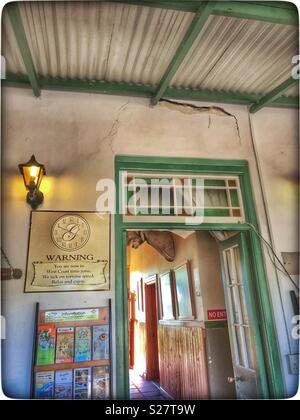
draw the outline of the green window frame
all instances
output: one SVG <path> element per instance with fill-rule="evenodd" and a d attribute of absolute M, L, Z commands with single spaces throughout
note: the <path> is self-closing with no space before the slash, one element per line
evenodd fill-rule
<path fill-rule="evenodd" d="M 193 218 L 198 217 L 203 218 L 203 222 L 230 223 L 240 223 L 244 221 L 244 215 L 239 178 L 230 176 L 189 174 L 164 174 L 121 172 L 122 184 L 121 205 L 124 214 L 123 221 L 128 223 L 144 221 L 154 222 L 165 221 L 176 223 L 185 222 L 187 217 L 193 224 Z M 140 199 L 136 200 L 139 195 Z"/>
<path fill-rule="evenodd" d="M 252 268 L 254 273 L 256 296 L 256 308 L 253 308 L 258 317 L 260 329 L 257 333 L 261 335 L 263 345 L 261 356 L 260 365 L 265 367 L 266 381 L 263 385 L 265 398 L 283 398 L 285 393 L 279 347 L 274 318 L 265 272 L 264 258 L 261 243 L 252 226 L 257 230 L 259 229 L 247 160 L 231 160 L 187 158 L 180 158 L 132 156 L 115 156 L 116 198 L 115 233 L 115 303 L 116 337 L 116 399 L 129 399 L 128 337 L 127 301 L 126 233 L 126 229 L 173 229 L 191 229 L 190 225 L 183 223 L 161 222 L 124 222 L 121 212 L 122 172 L 135 173 L 173 174 L 225 176 L 239 177 L 242 198 L 243 202 L 245 223 L 204 223 L 200 225 L 193 225 L 193 230 L 235 230 L 247 232 L 249 247 L 253 260 Z"/>

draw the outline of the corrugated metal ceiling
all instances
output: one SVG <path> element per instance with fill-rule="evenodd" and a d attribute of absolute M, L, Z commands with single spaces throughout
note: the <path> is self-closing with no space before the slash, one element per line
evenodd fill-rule
<path fill-rule="evenodd" d="M 37 73 L 43 76 L 124 82 L 157 85 L 162 77 L 177 49 L 193 18 L 192 13 L 105 2 L 26 2 L 19 5 L 22 19 Z M 210 16 L 204 27 L 170 84 L 176 87 L 206 89 L 222 91 L 235 91 L 260 94 L 266 93 L 290 77 L 292 57 L 297 54 L 298 41 L 297 27 L 228 17 Z M 7 72 L 26 74 L 6 10 L 3 12 L 3 53 L 7 61 Z M 287 93 L 297 95 L 297 88 L 293 88 Z"/>
<path fill-rule="evenodd" d="M 4 8 L 2 16 L 2 54 L 6 60 L 6 70 L 15 73 L 26 74 L 25 66 L 24 66 L 23 62 L 16 40 L 8 14 Z"/>
<path fill-rule="evenodd" d="M 35 66 L 38 74 L 43 76 L 103 80 L 118 82 L 129 82 L 155 85 L 159 82 L 168 64 L 175 53 L 193 17 L 192 13 L 174 11 L 111 3 L 90 2 L 86 3 L 77 2 L 41 3 L 36 4 L 32 3 L 20 4 L 21 15 Z M 8 53 L 7 58 L 9 71 L 20 71 L 19 63 L 23 60 L 12 60 Z M 13 31 L 6 31 L 8 42 L 12 46 Z"/>
<path fill-rule="evenodd" d="M 187 55 L 172 83 L 176 87 L 200 88 L 213 90 L 236 91 L 259 94 L 267 92 L 290 77 L 292 66 L 291 58 L 297 54 L 297 28 L 291 26 L 224 17 L 211 16 Z"/>

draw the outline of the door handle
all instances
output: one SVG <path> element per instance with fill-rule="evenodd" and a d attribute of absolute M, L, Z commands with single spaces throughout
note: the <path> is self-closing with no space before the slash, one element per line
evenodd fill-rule
<path fill-rule="evenodd" d="M 242 381 L 242 378 L 238 376 L 233 376 L 235 377 L 228 377 L 227 379 L 228 383 L 233 384 L 231 383 Z"/>

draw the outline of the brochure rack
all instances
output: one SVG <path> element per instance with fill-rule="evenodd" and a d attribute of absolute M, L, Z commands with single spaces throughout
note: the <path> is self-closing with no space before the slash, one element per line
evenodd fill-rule
<path fill-rule="evenodd" d="M 32 368 L 31 398 L 39 399 L 110 399 L 112 386 L 111 381 L 111 303 L 109 299 L 108 306 L 89 308 L 42 310 L 37 302 L 36 307 L 36 315 L 34 345 Z"/>

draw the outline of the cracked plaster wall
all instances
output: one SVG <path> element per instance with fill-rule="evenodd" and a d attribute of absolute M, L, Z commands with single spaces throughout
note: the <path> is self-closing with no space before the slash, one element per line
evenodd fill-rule
<path fill-rule="evenodd" d="M 37 159 L 46 165 L 47 174 L 41 188 L 45 195 L 45 202 L 40 209 L 63 210 L 94 210 L 97 197 L 96 184 L 99 178 L 114 178 L 114 158 L 116 154 L 234 159 L 248 159 L 262 233 L 267 237 L 266 220 L 261 197 L 250 133 L 247 108 L 242 106 L 197 103 L 187 106 L 164 102 L 153 108 L 149 106 L 149 101 L 145 99 L 90 94 L 43 91 L 41 99 L 33 98 L 31 90 L 3 89 L 2 102 L 3 107 L 2 148 L 3 193 L 2 198 L 3 234 L 3 246 L 14 267 L 25 270 L 27 240 L 29 224 L 29 210 L 25 202 L 25 191 L 17 171 L 17 164 L 27 159 L 34 153 Z M 64 307 L 95 306 L 101 304 L 101 299 L 114 296 L 113 262 L 112 265 L 112 291 L 108 293 L 23 294 L 24 278 L 7 282 L 3 285 L 3 307 L 7 322 L 7 338 L 3 349 L 5 363 L 4 378 L 5 391 L 14 397 L 27 397 L 29 392 L 30 368 L 34 303 L 38 300 L 43 307 Z M 266 172 L 268 198 L 273 205 L 274 237 L 283 234 L 282 246 L 295 247 L 295 229 L 278 219 L 276 207 L 277 200 L 273 190 L 273 175 L 277 180 L 276 188 L 287 184 L 291 194 L 286 198 L 287 203 L 280 206 L 283 215 L 287 214 L 290 223 L 295 219 L 289 204 L 294 204 L 294 175 L 290 174 L 289 165 L 297 152 L 295 142 L 297 135 L 295 124 L 297 117 L 296 111 L 266 109 L 254 116 L 254 122 L 258 122 L 256 135 L 263 166 Z M 288 376 L 285 357 L 288 347 L 273 270 L 269 278 L 275 306 L 284 367 L 286 374 L 287 389 L 291 392 L 295 382 L 293 377 Z M 283 167 L 281 163 L 283 156 L 275 148 L 279 143 L 286 163 Z"/>

